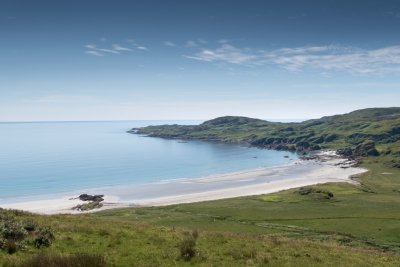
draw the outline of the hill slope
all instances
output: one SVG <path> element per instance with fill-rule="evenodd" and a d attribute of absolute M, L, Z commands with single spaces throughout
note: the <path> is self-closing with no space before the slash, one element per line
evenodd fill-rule
<path fill-rule="evenodd" d="M 244 144 L 253 146 L 283 150 L 299 151 L 299 152 L 323 149 L 334 149 L 346 156 L 354 158 L 368 156 L 389 155 L 400 156 L 400 108 L 373 108 L 354 111 L 346 114 L 332 116 L 296 123 L 281 123 L 243 117 L 226 116 L 207 121 L 199 125 L 171 125 L 151 126 L 135 129 L 131 132 L 142 134 L 154 137 L 203 140 Z M 392 164 L 397 166 L 397 161 Z"/>

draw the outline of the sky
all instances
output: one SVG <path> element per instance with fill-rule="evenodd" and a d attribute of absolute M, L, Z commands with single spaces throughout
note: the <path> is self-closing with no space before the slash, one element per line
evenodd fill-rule
<path fill-rule="evenodd" d="M 378 0 L 291 0 L 179 1 L 169 0 L 124 1 L 118 0 L 108 1 L 60 0 L 56 1 L 30 0 L 1 0 L 0 8 L 0 121 L 147 120 L 204 120 L 226 115 L 236 115 L 275 120 L 307 119 L 347 112 L 362 108 L 400 106 L 400 1 Z"/>

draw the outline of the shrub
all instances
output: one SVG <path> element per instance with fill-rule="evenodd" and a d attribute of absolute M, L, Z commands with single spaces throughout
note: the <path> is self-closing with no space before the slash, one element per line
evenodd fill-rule
<path fill-rule="evenodd" d="M 39 228 L 37 224 L 31 219 L 25 220 L 17 218 L 22 214 L 17 211 L 0 209 L 0 250 L 3 250 L 11 254 L 16 252 L 17 250 L 25 248 L 29 245 L 34 245 L 37 249 L 43 246 L 47 247 L 51 245 L 53 240 L 54 240 L 54 236 L 50 228 Z"/>
<path fill-rule="evenodd" d="M 196 244 L 198 236 L 198 234 L 197 230 L 196 230 L 191 233 L 188 232 L 184 233 L 184 236 L 180 244 L 180 254 L 181 258 L 187 261 L 191 260 L 196 254 Z"/>
<path fill-rule="evenodd" d="M 312 187 L 302 187 L 296 191 L 298 194 L 303 195 L 319 195 L 326 199 L 330 199 L 334 197 L 334 194 L 331 192 L 327 190 L 324 190 Z"/>
<path fill-rule="evenodd" d="M 41 246 L 49 247 L 52 243 L 54 239 L 54 236 L 50 228 L 46 227 L 39 229 L 39 230 L 34 241 L 35 246 L 38 248 L 43 247 Z"/>
<path fill-rule="evenodd" d="M 26 220 L 23 224 L 23 227 L 26 231 L 31 232 L 35 231 L 37 227 L 36 223 L 34 221 L 30 220 Z"/>
<path fill-rule="evenodd" d="M 5 245 L 4 249 L 6 250 L 8 254 L 15 254 L 13 253 L 17 252 L 18 248 L 17 243 L 11 240 L 7 240 L 5 244 Z"/>
<path fill-rule="evenodd" d="M 26 237 L 28 233 L 24 228 L 21 223 L 12 219 L 7 219 L 2 222 L 1 221 L 0 228 L 1 236 L 5 239 L 9 240 L 18 241 L 22 240 Z"/>

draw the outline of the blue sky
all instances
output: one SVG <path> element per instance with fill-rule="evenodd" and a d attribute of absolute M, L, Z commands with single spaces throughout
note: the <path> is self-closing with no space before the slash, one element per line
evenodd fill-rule
<path fill-rule="evenodd" d="M 0 121 L 171 119 L 207 119 L 224 115 L 240 115 L 268 119 L 302 119 L 347 112 L 366 107 L 400 106 L 400 1 L 343 0 L 327 1 L 282 0 L 278 1 L 55 1 L 2 0 L 0 4 Z"/>

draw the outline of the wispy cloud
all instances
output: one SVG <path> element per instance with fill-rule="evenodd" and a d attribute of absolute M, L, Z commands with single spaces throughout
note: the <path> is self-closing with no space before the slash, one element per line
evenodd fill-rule
<path fill-rule="evenodd" d="M 400 12 L 398 11 L 390 11 L 386 13 L 386 15 L 397 19 L 400 19 Z"/>
<path fill-rule="evenodd" d="M 257 62 L 258 58 L 257 56 L 247 52 L 241 49 L 239 49 L 229 44 L 223 44 L 222 46 L 214 50 L 204 49 L 194 55 L 183 55 L 186 57 L 192 59 L 204 61 L 209 62 L 217 61 L 235 64 L 252 64 Z"/>
<path fill-rule="evenodd" d="M 145 46 L 137 44 L 134 40 L 129 40 L 127 41 L 132 44 L 129 45 L 134 48 L 130 48 L 127 44 L 124 46 L 116 43 L 112 44 L 107 47 L 101 46 L 102 47 L 95 45 L 97 44 L 87 44 L 84 46 L 86 49 L 85 53 L 94 56 L 104 56 L 107 54 L 120 54 L 129 52 L 133 51 L 133 49 L 145 51 L 146 51 L 150 50 Z M 101 40 L 103 43 L 107 41 L 105 38 Z"/>
<path fill-rule="evenodd" d="M 184 57 L 196 60 L 208 62 L 219 62 L 249 66 L 277 66 L 286 70 L 291 71 L 316 70 L 326 74 L 333 71 L 342 71 L 354 74 L 376 74 L 400 72 L 400 46 L 393 46 L 370 50 L 363 49 L 352 47 L 336 46 L 332 45 L 328 46 L 312 46 L 289 48 L 283 48 L 269 51 L 245 49 L 236 47 L 228 43 L 223 43 L 215 49 L 203 49 L 191 55 L 184 55 Z"/>
<path fill-rule="evenodd" d="M 112 47 L 114 51 L 132 51 L 132 49 L 125 47 L 123 47 L 117 44 L 113 44 Z"/>
<path fill-rule="evenodd" d="M 178 46 L 174 43 L 170 41 L 165 41 L 162 43 L 166 46 L 173 47 L 175 47 Z"/>
<path fill-rule="evenodd" d="M 85 53 L 91 55 L 99 57 L 105 56 L 103 54 L 97 51 L 88 50 L 86 51 L 85 52 Z"/>
<path fill-rule="evenodd" d="M 137 49 L 146 51 L 150 50 L 146 47 L 144 46 L 136 46 Z"/>
<path fill-rule="evenodd" d="M 129 39 L 128 42 L 132 44 L 136 49 L 144 51 L 149 51 L 148 47 L 145 46 L 140 44 L 134 40 L 133 39 Z"/>

